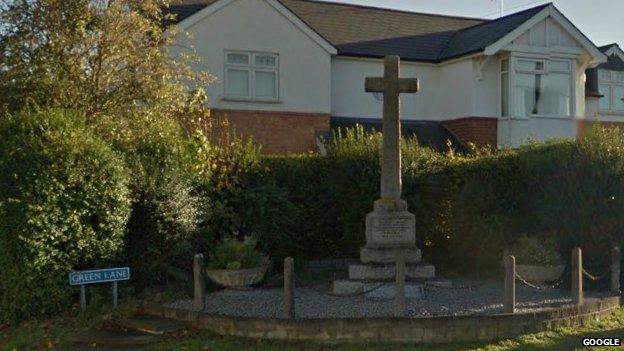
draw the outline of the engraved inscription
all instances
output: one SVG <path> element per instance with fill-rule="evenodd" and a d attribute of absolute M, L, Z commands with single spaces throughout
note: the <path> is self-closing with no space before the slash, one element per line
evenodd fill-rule
<path fill-rule="evenodd" d="M 389 241 L 396 240 L 400 241 L 405 239 L 409 235 L 410 227 L 410 219 L 406 218 L 380 218 L 375 220 L 373 227 L 374 232 L 376 237 L 385 241 Z"/>

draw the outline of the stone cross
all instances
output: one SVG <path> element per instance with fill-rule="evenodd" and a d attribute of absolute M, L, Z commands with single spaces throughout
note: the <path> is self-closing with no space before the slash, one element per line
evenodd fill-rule
<path fill-rule="evenodd" d="M 382 156 L 381 179 L 381 199 L 400 199 L 402 191 L 401 182 L 401 163 L 400 140 L 401 135 L 400 120 L 400 102 L 399 95 L 402 93 L 416 93 L 419 89 L 419 83 L 417 79 L 413 78 L 400 78 L 400 58 L 397 56 L 386 56 L 384 60 L 384 77 L 370 78 L 366 78 L 365 83 L 365 88 L 366 92 L 379 92 L 384 94 L 383 111 L 383 139 Z"/>

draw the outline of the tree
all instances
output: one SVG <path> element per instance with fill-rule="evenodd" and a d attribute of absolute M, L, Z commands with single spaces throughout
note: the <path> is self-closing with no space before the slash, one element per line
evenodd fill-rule
<path fill-rule="evenodd" d="M 175 35 L 162 24 L 170 20 L 165 10 L 169 0 L 0 0 L 0 92 L 0 107 L 11 110 L 20 110 L 26 105 L 51 106 L 81 111 L 90 118 L 105 115 L 120 117 L 147 111 L 163 116 L 186 116 L 189 111 L 196 116 L 207 116 L 206 100 L 196 98 L 191 90 L 209 83 L 212 78 L 206 73 L 196 73 L 190 67 L 192 55 L 172 57 L 166 50 Z"/>

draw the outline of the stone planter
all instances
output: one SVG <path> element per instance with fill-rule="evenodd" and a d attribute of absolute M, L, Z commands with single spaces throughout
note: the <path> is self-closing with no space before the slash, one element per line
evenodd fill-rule
<path fill-rule="evenodd" d="M 532 283 L 539 283 L 543 284 L 546 283 L 553 282 L 560 278 L 563 273 L 565 269 L 565 265 L 554 265 L 544 266 L 530 265 L 526 265 L 516 264 L 516 273 L 524 279 Z"/>
<path fill-rule="evenodd" d="M 247 289 L 252 285 L 258 283 L 265 275 L 269 267 L 269 260 L 265 258 L 261 266 L 256 268 L 244 269 L 237 270 L 215 269 L 206 268 L 206 275 L 214 282 L 226 288 L 240 290 Z"/>

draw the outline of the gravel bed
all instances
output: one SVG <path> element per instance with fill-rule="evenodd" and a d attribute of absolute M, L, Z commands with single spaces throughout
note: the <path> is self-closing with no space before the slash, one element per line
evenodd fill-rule
<path fill-rule="evenodd" d="M 503 290 L 500 282 L 482 282 L 461 280 L 452 282 L 454 286 L 481 285 L 470 289 L 455 290 L 438 287 L 426 287 L 424 299 L 407 299 L 407 316 L 414 317 L 453 315 L 451 316 L 482 314 L 494 314 L 502 312 L 502 300 Z M 393 299 L 367 298 L 363 296 L 353 297 L 336 297 L 319 293 L 329 288 L 318 286 L 313 289 L 302 287 L 296 289 L 296 318 L 308 319 L 319 318 L 347 318 L 386 317 L 393 315 Z M 205 313 L 252 317 L 281 317 L 282 289 L 255 289 L 247 291 L 233 291 L 225 290 L 207 294 Z M 550 290 L 540 291 L 519 285 L 516 288 L 517 307 L 519 312 L 534 311 L 542 309 L 571 305 L 570 290 Z M 180 300 L 167 306 L 180 309 L 192 309 L 192 300 Z"/>

